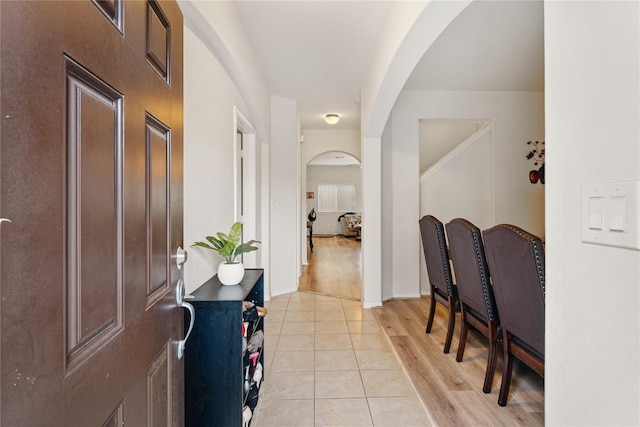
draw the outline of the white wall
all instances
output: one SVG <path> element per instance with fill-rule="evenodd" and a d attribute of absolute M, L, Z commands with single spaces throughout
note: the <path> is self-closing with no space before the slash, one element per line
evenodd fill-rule
<path fill-rule="evenodd" d="M 305 166 L 315 157 L 320 154 L 332 151 L 337 151 L 350 154 L 356 158 L 361 160 L 360 132 L 356 130 L 313 130 L 303 129 L 302 133 L 304 140 L 300 147 L 300 151 L 301 165 Z"/>
<path fill-rule="evenodd" d="M 238 90 L 247 106 L 245 113 L 251 120 L 257 132 L 257 137 L 262 144 L 268 144 L 269 132 L 270 93 L 265 75 L 261 71 L 260 63 L 246 34 L 242 21 L 237 12 L 234 2 L 228 1 L 213 1 L 177 0 L 185 18 L 185 25 L 190 27 L 196 36 L 203 41 L 210 53 L 214 55 Z M 206 74 L 206 69 L 201 71 Z"/>
<path fill-rule="evenodd" d="M 298 147 L 298 129 L 297 106 L 296 102 L 282 97 L 272 96 L 271 109 L 271 154 L 270 158 L 271 176 L 271 211 L 270 250 L 272 254 L 270 266 L 271 270 L 271 296 L 297 291 L 298 281 L 298 265 L 297 261 L 299 252 L 299 198 L 298 165 L 299 158 Z"/>
<path fill-rule="evenodd" d="M 264 78 L 241 25 L 234 5 L 227 2 L 195 2 L 179 1 L 184 17 L 184 244 L 190 255 L 183 271 L 187 293 L 191 292 L 215 274 L 221 258 L 214 252 L 191 247 L 191 244 L 219 231 L 227 232 L 234 220 L 234 145 L 236 129 L 234 111 L 235 106 L 256 130 L 256 186 L 263 191 L 256 195 L 258 217 L 257 238 L 264 242 L 256 257 L 258 266 L 268 265 L 268 228 L 265 224 L 270 214 L 263 206 L 268 193 L 263 187 L 268 187 L 268 139 L 269 97 Z M 268 299 L 269 272 L 265 269 L 265 285 Z M 207 14 L 206 19 L 201 15 L 201 11 Z"/>
<path fill-rule="evenodd" d="M 382 138 L 363 138 L 362 143 L 362 198 L 363 210 L 362 225 L 366 229 L 362 236 L 361 242 L 362 252 L 362 275 L 363 285 L 362 302 L 364 309 L 382 305 L 382 284 L 381 280 L 383 267 L 382 262 L 382 219 L 383 215 L 382 206 L 382 183 L 381 179 L 382 161 Z"/>
<path fill-rule="evenodd" d="M 233 186 L 234 166 L 234 124 L 233 106 L 237 104 L 240 109 L 246 108 L 237 90 L 219 63 L 188 27 L 184 29 L 184 56 L 185 60 L 184 75 L 184 163 L 189 166 L 184 168 L 184 243 L 189 254 L 184 270 L 184 276 L 187 294 L 194 290 L 216 273 L 218 265 L 222 260 L 215 252 L 189 246 L 196 241 L 204 240 L 205 236 L 212 235 L 219 231 L 227 232 L 234 220 L 234 190 Z"/>
<path fill-rule="evenodd" d="M 381 224 L 393 224 L 393 180 L 391 162 L 387 161 L 382 161 L 380 173 L 381 213 Z M 381 297 L 383 302 L 394 297 L 393 282 L 393 262 L 381 262 Z M 390 244 L 382 244 L 382 242 L 392 242 L 394 232 L 393 227 L 387 226 L 383 226 L 381 231 L 381 260 L 392 260 L 394 249 Z M 382 159 L 390 159 L 393 155 L 392 149 L 393 120 L 389 120 L 382 135 L 381 141 Z"/>
<path fill-rule="evenodd" d="M 545 2 L 545 54 L 547 163 L 546 167 L 547 197 L 546 222 L 546 320 L 545 419 L 548 426 L 589 425 L 640 425 L 640 251 L 581 243 L 581 186 L 586 183 L 626 180 L 638 181 L 640 177 L 640 46 L 639 3 L 635 1 L 623 2 Z"/>
<path fill-rule="evenodd" d="M 440 120 L 422 119 L 419 125 L 419 133 L 420 173 L 422 174 L 463 141 L 487 124 L 486 122 L 470 120 Z"/>
<path fill-rule="evenodd" d="M 376 55 L 363 82 L 361 98 L 362 131 L 364 139 L 377 139 L 381 137 L 394 104 L 404 85 L 420 59 L 442 32 L 462 10 L 468 6 L 471 0 L 449 1 L 438 1 L 416 0 L 395 2 L 380 38 L 380 43 L 376 51 Z"/>
<path fill-rule="evenodd" d="M 389 154 L 382 158 L 383 165 L 389 163 L 386 167 L 389 171 L 390 187 L 390 193 L 387 198 L 391 215 L 391 221 L 382 223 L 383 229 L 387 230 L 390 240 L 382 242 L 383 247 L 390 246 L 391 250 L 390 257 L 382 260 L 389 270 L 391 281 L 384 285 L 392 287 L 391 294 L 395 297 L 407 298 L 420 296 L 419 279 L 420 254 L 416 249 L 419 236 L 417 225 L 420 198 L 419 187 L 419 120 L 413 121 L 405 120 L 406 112 L 397 102 L 392 113 L 393 124 L 389 149 Z M 402 128 L 406 126 L 412 127 L 411 137 L 407 137 L 408 130 Z"/>
<path fill-rule="evenodd" d="M 342 229 L 341 225 L 337 220 L 339 216 L 346 212 L 318 212 L 317 205 L 317 188 L 319 183 L 324 184 L 354 184 L 356 188 L 356 203 L 355 212 L 361 213 L 361 170 L 360 165 L 355 165 L 351 166 L 307 166 L 307 177 L 306 188 L 308 192 L 314 192 L 315 198 L 306 200 L 306 212 L 309 212 L 312 208 L 316 209 L 317 217 L 313 227 L 314 234 L 342 234 Z"/>
<path fill-rule="evenodd" d="M 449 153 L 420 177 L 420 217 L 430 214 L 441 220 L 444 224 L 457 217 L 465 218 L 480 228 L 485 229 L 494 225 L 494 205 L 492 174 L 493 164 L 492 153 L 493 139 L 490 125 L 468 139 Z"/>
<path fill-rule="evenodd" d="M 493 167 L 478 162 L 477 167 L 484 167 L 493 173 L 492 181 L 495 194 L 493 223 L 512 223 L 538 235 L 544 236 L 544 186 L 529 184 L 528 172 L 531 168 L 525 157 L 528 151 L 526 142 L 532 139 L 544 140 L 544 94 L 533 92 L 468 92 L 404 91 L 399 97 L 392 114 L 393 126 L 391 156 L 384 161 L 390 161 L 393 179 L 392 190 L 393 222 L 386 225 L 393 227 L 391 242 L 383 242 L 383 246 L 390 245 L 394 248 L 403 248 L 402 256 L 384 260 L 386 267 L 392 269 L 394 295 L 414 295 L 420 292 L 420 266 L 424 261 L 421 252 L 418 219 L 429 212 L 420 212 L 418 199 L 419 191 L 419 119 L 453 119 L 486 120 L 492 122 L 493 144 Z M 450 201 L 445 199 L 437 202 L 445 204 Z M 406 197 L 413 194 L 417 197 Z"/>

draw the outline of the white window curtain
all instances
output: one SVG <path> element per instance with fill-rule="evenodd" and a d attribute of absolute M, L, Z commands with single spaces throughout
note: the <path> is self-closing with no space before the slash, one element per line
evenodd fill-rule
<path fill-rule="evenodd" d="M 318 212 L 342 212 L 355 211 L 356 207 L 355 198 L 355 184 L 318 184 Z"/>

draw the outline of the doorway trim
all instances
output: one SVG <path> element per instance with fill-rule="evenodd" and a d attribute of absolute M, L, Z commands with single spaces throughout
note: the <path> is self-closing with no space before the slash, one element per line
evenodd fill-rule
<path fill-rule="evenodd" d="M 243 241 L 257 239 L 257 225 L 256 202 L 257 198 L 256 173 L 257 168 L 256 161 L 256 130 L 236 105 L 234 105 L 234 135 L 233 139 L 234 143 L 234 218 L 243 224 Z M 257 268 L 257 259 L 255 251 L 243 254 L 243 262 L 246 268 Z M 242 136 L 243 148 L 242 151 L 237 139 L 239 132 Z M 244 166 L 240 167 L 241 159 Z"/>

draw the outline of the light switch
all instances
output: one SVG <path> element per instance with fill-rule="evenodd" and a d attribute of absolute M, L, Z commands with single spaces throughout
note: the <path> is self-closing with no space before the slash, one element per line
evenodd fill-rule
<path fill-rule="evenodd" d="M 609 205 L 610 209 L 609 218 L 609 230 L 614 231 L 625 231 L 626 213 L 626 196 L 614 196 L 610 198 Z"/>
<path fill-rule="evenodd" d="M 587 184 L 582 185 L 582 213 L 581 236 L 583 242 L 614 247 L 640 250 L 640 181 L 618 181 Z"/>
<path fill-rule="evenodd" d="M 589 229 L 595 229 L 600 230 L 603 226 L 603 211 L 604 197 L 589 197 L 589 210 L 588 225 Z"/>

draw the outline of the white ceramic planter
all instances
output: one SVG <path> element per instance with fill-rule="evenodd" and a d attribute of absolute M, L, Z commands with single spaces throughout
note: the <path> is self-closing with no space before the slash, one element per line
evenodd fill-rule
<path fill-rule="evenodd" d="M 218 265 L 218 277 L 220 281 L 223 285 L 238 285 L 243 278 L 245 270 L 243 264 L 240 262 L 229 264 L 225 262 Z"/>

